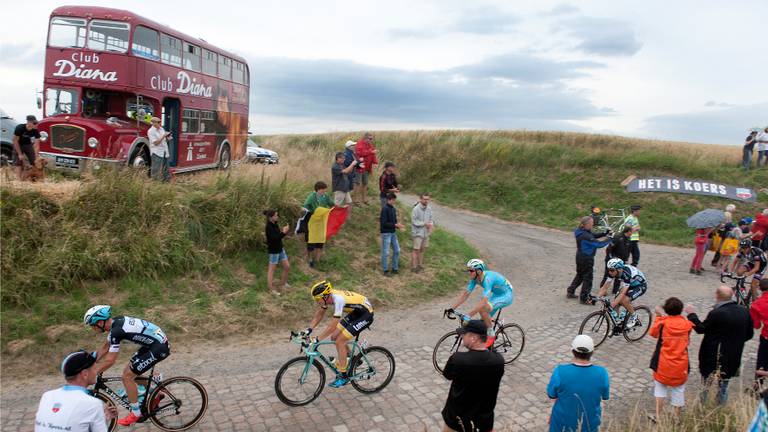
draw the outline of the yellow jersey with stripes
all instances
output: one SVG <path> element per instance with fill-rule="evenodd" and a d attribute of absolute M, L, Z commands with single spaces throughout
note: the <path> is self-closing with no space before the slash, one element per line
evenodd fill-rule
<path fill-rule="evenodd" d="M 333 316 L 340 319 L 344 313 L 348 314 L 359 309 L 364 309 L 373 314 L 373 307 L 365 296 L 351 291 L 332 289 L 326 304 L 334 306 L 334 312 Z"/>

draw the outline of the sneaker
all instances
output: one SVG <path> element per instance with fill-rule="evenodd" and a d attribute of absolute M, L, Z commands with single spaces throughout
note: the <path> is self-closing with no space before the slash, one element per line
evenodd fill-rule
<path fill-rule="evenodd" d="M 412 267 L 411 270 L 412 273 L 418 273 L 419 271 L 418 267 Z"/>
<path fill-rule="evenodd" d="M 310 260 L 309 262 L 309 266 L 310 268 L 314 268 L 315 267 L 315 263 L 314 260 Z"/>
<path fill-rule="evenodd" d="M 487 336 L 487 340 L 485 346 L 487 348 L 491 348 L 493 345 L 496 339 L 496 336 Z"/>
<path fill-rule="evenodd" d="M 566 296 L 566 298 L 571 299 L 575 299 L 579 298 L 579 296 L 573 293 L 567 293 Z"/>
<path fill-rule="evenodd" d="M 127 416 L 122 418 L 118 420 L 118 424 L 122 426 L 128 426 L 132 425 L 141 419 L 141 417 L 140 416 L 136 416 L 133 412 L 130 412 Z"/>
<path fill-rule="evenodd" d="M 420 264 L 419 266 L 418 264 L 417 269 L 419 272 L 423 270 L 424 269 Z"/>
<path fill-rule="evenodd" d="M 383 276 L 388 277 L 392 276 L 391 275 L 389 271 L 385 270 L 383 272 Z"/>
<path fill-rule="evenodd" d="M 398 269 L 393 269 L 391 272 L 393 275 L 398 274 Z"/>
<path fill-rule="evenodd" d="M 691 268 L 689 271 L 689 273 L 693 274 L 697 271 L 693 268 Z"/>
<path fill-rule="evenodd" d="M 330 387 L 335 388 L 339 388 L 345 385 L 349 382 L 349 378 L 344 374 L 339 374 L 333 382 L 329 384 Z"/>
<path fill-rule="evenodd" d="M 277 297 L 280 297 L 282 295 L 279 291 L 275 290 L 270 290 L 271 294 Z"/>

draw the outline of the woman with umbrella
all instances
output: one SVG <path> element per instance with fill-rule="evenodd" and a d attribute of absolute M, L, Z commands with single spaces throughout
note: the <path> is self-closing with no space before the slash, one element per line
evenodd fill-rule
<path fill-rule="evenodd" d="M 694 242 L 696 251 L 691 264 L 690 273 L 700 275 L 702 270 L 702 263 L 706 252 L 706 248 L 708 237 L 711 231 L 725 219 L 725 212 L 715 209 L 706 209 L 688 218 L 687 223 L 689 227 L 696 229 Z"/>

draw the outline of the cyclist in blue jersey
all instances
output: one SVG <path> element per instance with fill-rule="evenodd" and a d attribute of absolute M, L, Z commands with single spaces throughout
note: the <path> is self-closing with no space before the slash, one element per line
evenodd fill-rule
<path fill-rule="evenodd" d="M 470 274 L 471 278 L 466 289 L 448 311 L 452 312 L 458 307 L 466 301 L 478 284 L 481 285 L 483 290 L 482 297 L 475 307 L 468 314 L 469 317 L 479 314 L 487 327 L 487 336 L 486 347 L 491 347 L 495 340 L 495 335 L 492 323 L 492 316 L 496 314 L 499 310 L 512 304 L 514 298 L 514 294 L 512 285 L 507 278 L 496 272 L 487 270 L 487 267 L 483 261 L 479 259 L 471 259 L 467 264 L 467 270 Z"/>
<path fill-rule="evenodd" d="M 643 273 L 635 267 L 627 264 L 621 258 L 613 258 L 606 263 L 608 278 L 599 290 L 599 297 L 606 296 L 609 287 L 613 287 L 614 282 L 614 278 L 618 278 L 620 282 L 620 287 L 618 292 L 611 302 L 611 307 L 615 309 L 619 305 L 623 306 L 630 316 L 627 322 L 627 328 L 634 327 L 637 321 L 637 317 L 631 302 L 643 295 L 647 290 L 647 282 Z"/>
<path fill-rule="evenodd" d="M 95 354 L 97 362 L 94 368 L 94 374 L 102 373 L 114 365 L 117 360 L 121 341 L 129 341 L 141 346 L 133 356 L 122 372 L 122 380 L 131 408 L 130 413 L 125 417 L 118 420 L 119 425 L 128 426 L 141 419 L 141 413 L 138 401 L 137 379 L 144 381 L 148 378 L 137 378 L 142 374 L 170 355 L 170 350 L 168 340 L 164 332 L 156 325 L 148 321 L 127 316 L 118 316 L 112 317 L 110 305 L 98 305 L 90 308 L 84 315 L 83 322 L 98 333 L 108 332 L 107 341 Z"/>

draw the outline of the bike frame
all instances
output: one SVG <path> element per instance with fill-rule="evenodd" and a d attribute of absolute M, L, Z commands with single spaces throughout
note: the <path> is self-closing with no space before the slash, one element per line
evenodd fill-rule
<path fill-rule="evenodd" d="M 306 342 L 302 342 L 302 350 L 308 358 L 306 363 L 299 382 L 303 385 L 310 370 L 311 366 L 315 360 L 319 360 L 323 364 L 337 374 L 340 372 L 338 370 L 331 360 L 328 359 L 323 353 L 319 351 L 319 347 L 327 345 L 335 345 L 335 341 L 330 340 L 326 341 L 321 341 L 315 344 L 307 344 Z M 354 358 L 356 354 L 360 354 L 368 363 L 367 355 L 366 357 L 364 350 L 359 342 L 359 336 L 357 336 L 350 342 L 351 348 L 348 354 L 350 361 Z M 349 377 L 351 381 L 355 380 L 360 376 L 354 375 Z M 346 366 L 349 368 L 349 364 Z M 375 375 L 375 369 L 373 373 Z"/>
<path fill-rule="evenodd" d="M 123 381 L 122 377 L 104 377 L 100 374 L 97 378 L 97 380 L 94 386 L 94 394 L 102 392 L 111 398 L 115 402 L 121 406 L 129 410 L 131 409 L 130 403 L 118 395 L 112 388 L 107 385 L 107 383 L 118 382 L 122 382 Z M 154 365 L 149 371 L 148 378 L 144 378 L 148 381 L 143 394 L 144 398 L 141 407 L 142 413 L 148 414 L 146 409 L 148 402 L 148 397 L 150 393 L 150 389 L 154 382 L 151 378 L 154 375 Z M 137 396 L 141 397 L 142 393 Z"/>
<path fill-rule="evenodd" d="M 721 282 L 725 283 L 725 278 L 732 279 L 736 281 L 735 285 L 732 288 L 737 299 L 741 301 L 742 304 L 747 304 L 747 300 L 751 294 L 751 286 L 748 288 L 745 281 L 747 277 L 743 276 L 736 276 L 736 277 L 725 275 L 721 275 Z"/>
<path fill-rule="evenodd" d="M 626 209 L 607 209 L 601 213 L 601 215 L 599 218 L 599 228 L 603 228 L 610 229 L 615 232 L 618 232 L 621 226 L 626 218 L 627 214 Z"/>

